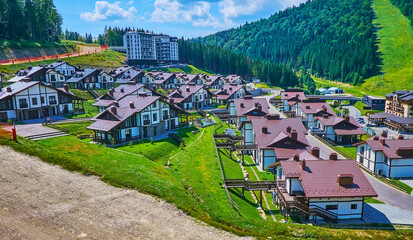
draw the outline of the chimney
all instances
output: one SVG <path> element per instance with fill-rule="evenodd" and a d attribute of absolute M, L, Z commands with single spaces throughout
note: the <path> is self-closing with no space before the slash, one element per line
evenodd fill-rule
<path fill-rule="evenodd" d="M 304 160 L 300 162 L 301 169 L 305 171 L 306 169 L 306 161 Z"/>
<path fill-rule="evenodd" d="M 228 92 L 227 89 L 224 89 L 224 92 L 227 93 Z"/>
<path fill-rule="evenodd" d="M 388 133 L 385 129 L 381 134 L 382 137 L 387 138 L 388 134 Z"/>
<path fill-rule="evenodd" d="M 312 108 L 308 105 L 304 108 L 308 109 Z"/>
<path fill-rule="evenodd" d="M 112 89 L 111 89 L 108 91 L 109 95 L 113 96 L 113 94 L 114 90 Z"/>
<path fill-rule="evenodd" d="M 261 111 L 262 111 L 262 106 L 259 104 L 257 107 L 258 110 Z"/>
<path fill-rule="evenodd" d="M 399 135 L 398 138 L 399 140 L 403 140 L 404 139 L 404 135 Z"/>
<path fill-rule="evenodd" d="M 355 177 L 351 174 L 339 174 L 337 178 L 337 181 L 338 185 L 343 186 L 352 186 L 353 184 L 353 177 Z"/>
<path fill-rule="evenodd" d="M 329 157 L 329 160 L 338 160 L 338 156 L 337 153 L 331 153 Z"/>
<path fill-rule="evenodd" d="M 130 108 L 135 108 L 134 103 L 132 102 L 130 102 Z"/>
<path fill-rule="evenodd" d="M 243 108 L 245 107 L 244 103 L 240 103 L 240 107 Z"/>
<path fill-rule="evenodd" d="M 348 122 L 350 122 L 350 116 L 346 115 L 345 117 L 345 121 Z"/>
<path fill-rule="evenodd" d="M 125 92 L 124 89 L 125 88 L 121 88 L 120 90 L 123 94 Z"/>
<path fill-rule="evenodd" d="M 64 84 L 64 89 L 67 93 L 69 90 L 68 85 L 66 84 Z"/>
<path fill-rule="evenodd" d="M 380 142 L 381 145 L 384 146 L 385 146 L 385 139 L 381 139 Z"/>
<path fill-rule="evenodd" d="M 311 154 L 316 157 L 319 158 L 320 154 L 320 149 L 317 147 L 313 147 L 311 150 Z"/>
<path fill-rule="evenodd" d="M 290 127 L 292 126 L 288 126 L 286 130 L 288 133 L 291 133 L 292 128 Z"/>
<path fill-rule="evenodd" d="M 280 115 L 278 114 L 269 114 L 266 116 L 268 120 L 279 120 L 280 119 Z"/>
<path fill-rule="evenodd" d="M 295 140 L 297 140 L 298 136 L 297 132 L 295 131 L 297 130 L 292 130 L 291 133 L 291 137 Z"/>
<path fill-rule="evenodd" d="M 29 70 L 33 69 L 32 68 L 32 66 L 30 65 L 26 68 Z"/>
<path fill-rule="evenodd" d="M 257 101 L 255 104 L 255 107 L 259 107 L 257 106 L 260 105 Z"/>
<path fill-rule="evenodd" d="M 375 135 L 377 136 L 374 136 L 373 140 L 379 140 L 379 136 Z"/>
<path fill-rule="evenodd" d="M 119 107 L 119 102 L 115 101 L 114 104 L 115 107 Z"/>
<path fill-rule="evenodd" d="M 8 87 L 6 88 L 7 92 L 12 92 L 12 91 L 11 87 Z"/>
<path fill-rule="evenodd" d="M 293 157 L 294 162 L 295 161 L 299 161 L 299 154 L 295 154 Z"/>
<path fill-rule="evenodd" d="M 188 87 L 186 87 L 186 91 L 189 92 L 190 92 L 190 88 Z"/>
<path fill-rule="evenodd" d="M 262 132 L 265 134 L 269 133 L 268 132 L 268 128 L 266 127 L 262 127 Z"/>
<path fill-rule="evenodd" d="M 111 108 L 111 112 L 116 115 L 117 114 L 117 110 L 115 106 L 112 106 Z"/>
<path fill-rule="evenodd" d="M 327 112 L 327 110 L 326 106 L 323 105 L 322 108 L 323 112 Z"/>

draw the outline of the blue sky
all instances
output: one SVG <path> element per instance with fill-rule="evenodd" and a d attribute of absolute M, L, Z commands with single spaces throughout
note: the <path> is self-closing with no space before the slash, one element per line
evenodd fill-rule
<path fill-rule="evenodd" d="M 272 14 L 282 9 L 305 2 L 307 0 L 223 0 L 203 1 L 181 0 L 141 0 L 143 1 L 131 0 L 98 1 L 92 0 L 54 0 L 55 4 L 63 19 L 63 30 L 66 29 L 79 32 L 83 34 L 86 32 L 96 36 L 103 31 L 105 25 L 124 27 L 128 26 L 150 30 L 159 33 L 163 33 L 179 37 L 183 36 L 187 38 L 207 35 L 222 30 L 238 26 L 245 23 L 269 17 Z"/>

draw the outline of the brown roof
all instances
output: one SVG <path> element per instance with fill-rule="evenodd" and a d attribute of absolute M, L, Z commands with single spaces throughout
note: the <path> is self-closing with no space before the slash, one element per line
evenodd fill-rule
<path fill-rule="evenodd" d="M 362 135 L 366 134 L 366 133 L 356 120 L 353 117 L 347 116 L 339 117 L 335 116 L 330 116 L 326 117 L 317 117 L 314 119 L 319 120 L 324 124 L 322 125 L 329 126 L 333 126 L 334 132 L 338 135 Z M 347 117 L 348 121 L 347 122 L 346 118 Z"/>
<path fill-rule="evenodd" d="M 243 85 L 229 84 L 231 85 L 226 85 L 222 87 L 222 89 L 215 92 L 215 95 L 217 96 L 217 100 L 218 99 L 224 100 L 230 98 L 233 94 L 237 92 L 243 88 Z"/>
<path fill-rule="evenodd" d="M 134 84 L 122 84 L 115 88 L 110 90 L 106 93 L 98 98 L 96 103 L 92 104 L 95 106 L 101 106 L 105 107 L 111 105 L 115 100 L 119 100 L 135 92 L 144 87 L 146 86 L 142 84 L 138 84 L 132 83 Z"/>
<path fill-rule="evenodd" d="M 306 161 L 306 166 L 305 170 L 301 170 L 300 161 L 282 161 L 281 165 L 286 176 L 289 177 L 298 177 L 300 180 L 306 196 L 310 198 L 333 197 L 376 197 L 377 193 L 376 192 L 367 179 L 354 160 L 315 160 L 311 161 Z M 337 182 L 338 176 L 342 174 L 351 174 L 353 177 L 353 184 L 349 186 L 340 186 Z"/>
<path fill-rule="evenodd" d="M 130 70 L 125 71 L 118 75 L 117 80 L 115 83 L 119 84 L 128 83 L 129 81 L 133 81 L 136 78 L 143 77 L 144 75 L 144 71 L 139 71 L 132 69 L 128 69 Z"/>
<path fill-rule="evenodd" d="M 413 139 L 387 139 L 383 137 L 379 136 L 375 136 L 365 141 L 374 151 L 382 151 L 388 158 L 395 159 L 412 158 L 413 156 Z M 383 140 L 384 138 L 384 145 L 382 144 Z"/>
<path fill-rule="evenodd" d="M 261 105 L 261 111 L 266 114 L 269 114 L 269 109 L 270 107 L 268 102 L 267 99 L 263 98 L 255 98 L 249 97 L 245 98 L 241 99 L 235 99 L 234 102 L 236 110 L 236 113 L 238 117 L 248 115 L 253 115 L 253 111 L 259 110 L 257 109 L 259 108 L 255 105 L 257 104 Z M 240 107 L 242 103 L 244 107 Z"/>
<path fill-rule="evenodd" d="M 284 100 L 288 100 L 296 98 L 296 99 L 300 100 L 304 100 L 305 98 L 304 92 L 300 91 L 291 91 L 291 92 L 287 90 L 287 91 L 281 93 L 281 99 Z"/>
<path fill-rule="evenodd" d="M 197 92 L 203 88 L 203 86 L 199 85 L 187 84 L 189 85 L 183 85 L 176 90 L 172 92 L 172 93 L 168 95 L 169 98 L 173 98 L 175 102 L 179 103 L 180 102 L 184 101 L 184 100 Z"/>
<path fill-rule="evenodd" d="M 328 103 L 324 102 L 302 102 L 304 103 L 299 103 L 299 106 L 301 109 L 305 114 L 309 114 L 326 113 L 334 116 L 336 115 L 334 111 L 331 108 Z"/>
<path fill-rule="evenodd" d="M 252 124 L 253 128 L 257 141 L 258 148 L 263 149 L 274 149 L 277 159 L 287 159 L 291 158 L 294 154 L 298 154 L 304 151 L 310 150 L 309 144 L 305 136 L 306 131 L 300 119 L 296 118 L 287 118 L 275 120 L 269 120 L 268 118 L 272 116 L 267 115 L 267 118 L 258 118 L 251 119 Z M 292 138 L 292 132 L 297 131 L 297 138 L 296 140 Z M 267 128 L 267 133 L 263 133 L 263 128 Z M 288 127 L 291 127 L 291 132 L 286 131 Z"/>

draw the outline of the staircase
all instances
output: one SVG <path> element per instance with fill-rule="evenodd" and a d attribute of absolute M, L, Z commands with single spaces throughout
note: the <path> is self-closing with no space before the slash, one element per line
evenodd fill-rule
<path fill-rule="evenodd" d="M 97 99 L 99 96 L 97 93 L 92 90 L 93 89 L 88 88 L 87 91 L 94 99 Z"/>
<path fill-rule="evenodd" d="M 26 136 L 27 139 L 35 141 L 38 140 L 46 139 L 51 138 L 59 137 L 64 136 L 68 136 L 69 134 L 62 132 L 57 131 L 55 132 L 46 133 L 42 134 L 38 134 L 29 136 Z"/>
<path fill-rule="evenodd" d="M 168 138 L 169 137 L 173 139 L 179 143 L 179 144 L 183 143 L 181 144 L 185 144 L 183 139 L 175 133 L 172 133 L 168 134 Z"/>

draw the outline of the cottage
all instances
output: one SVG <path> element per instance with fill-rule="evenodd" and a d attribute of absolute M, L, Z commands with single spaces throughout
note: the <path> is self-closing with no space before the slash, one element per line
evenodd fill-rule
<path fill-rule="evenodd" d="M 77 69 L 73 66 L 67 63 L 68 62 L 63 62 L 62 60 L 58 60 L 57 62 L 47 65 L 45 67 L 59 73 L 64 75 L 66 77 L 64 78 L 72 77 L 75 73 Z"/>
<path fill-rule="evenodd" d="M 257 146 L 253 153 L 255 161 L 258 165 L 258 169 L 265 170 L 270 165 L 282 160 L 286 160 L 290 158 L 294 155 L 311 149 L 305 136 L 306 131 L 300 119 L 296 118 L 283 118 L 282 120 L 278 114 L 276 115 L 267 115 L 266 118 L 255 118 L 251 119 L 254 143 Z M 245 131 L 246 136 L 249 134 Z"/>
<path fill-rule="evenodd" d="M 52 69 L 50 69 L 46 71 L 46 81 L 44 82 L 50 83 L 53 87 L 57 88 L 61 88 L 65 85 L 66 77 L 66 76 Z"/>
<path fill-rule="evenodd" d="M 241 99 L 246 95 L 250 95 L 246 90 L 244 86 L 242 85 L 233 84 L 229 84 L 224 86 L 213 94 L 216 96 L 216 102 L 219 104 L 225 105 L 234 100 L 235 99 Z"/>
<path fill-rule="evenodd" d="M 184 85 L 180 87 L 176 90 L 171 93 L 168 97 L 176 103 L 180 107 L 185 110 L 192 109 L 200 109 L 204 107 L 212 105 L 212 93 L 207 89 L 204 86 L 192 84 L 187 84 L 189 85 Z"/>
<path fill-rule="evenodd" d="M 242 78 L 240 76 L 236 75 L 229 75 L 224 79 L 226 83 L 227 84 L 231 84 L 242 85 L 244 82 Z"/>
<path fill-rule="evenodd" d="M 161 71 L 161 73 L 155 76 L 154 85 L 157 89 L 173 89 L 177 87 L 178 86 L 177 81 L 176 75 L 172 73 L 162 73 Z"/>
<path fill-rule="evenodd" d="M 322 100 L 316 101 L 318 100 L 303 100 L 303 102 L 298 104 L 298 106 L 296 109 L 296 116 L 301 119 L 303 123 L 306 128 L 311 128 L 315 126 L 316 124 L 316 118 L 319 117 L 324 117 L 322 116 L 326 114 L 330 117 L 332 116 L 336 116 L 335 112 L 333 111 L 329 105 L 329 104 Z"/>
<path fill-rule="evenodd" d="M 413 177 L 413 139 L 406 139 L 401 135 L 396 139 L 389 139 L 387 136 L 387 132 L 383 132 L 381 136 L 375 136 L 365 141 L 355 144 L 357 147 L 357 162 L 372 172 L 390 178 Z"/>
<path fill-rule="evenodd" d="M 135 70 L 131 68 L 124 71 L 122 72 L 115 77 L 115 84 L 124 84 L 130 82 L 139 83 L 143 83 L 144 71 L 139 70 Z"/>
<path fill-rule="evenodd" d="M 209 89 L 221 89 L 224 85 L 225 84 L 223 79 L 221 75 L 211 75 L 209 76 L 205 75 L 204 77 L 206 80 L 206 84 Z"/>
<path fill-rule="evenodd" d="M 92 119 L 94 123 L 86 128 L 94 131 L 94 141 L 98 143 L 106 144 L 111 146 L 140 139 L 153 137 L 162 134 L 166 131 L 172 130 L 178 128 L 182 122 L 180 120 L 180 116 L 187 113 L 172 103 L 164 100 L 159 96 L 149 96 L 143 92 L 136 95 L 129 95 L 115 102 L 108 108 L 101 112 Z"/>
<path fill-rule="evenodd" d="M 294 114 L 296 110 L 298 103 L 303 102 L 301 101 L 305 100 L 305 96 L 303 91 L 298 89 L 289 89 L 281 93 L 281 99 L 282 103 L 280 106 L 280 110 L 286 113 L 289 113 Z"/>
<path fill-rule="evenodd" d="M 98 77 L 99 81 L 101 84 L 103 89 L 109 89 L 114 87 L 114 80 L 115 78 L 105 71 L 101 70 L 99 73 Z"/>
<path fill-rule="evenodd" d="M 101 82 L 99 82 L 99 74 L 100 70 L 98 69 L 93 69 L 89 68 L 87 69 L 83 69 L 78 71 L 69 79 L 66 82 L 71 88 L 84 90 L 91 89 L 101 89 L 102 87 Z"/>
<path fill-rule="evenodd" d="M 134 95 L 136 96 L 140 93 L 144 93 L 148 96 L 157 95 L 153 91 L 146 87 L 146 85 L 140 84 L 136 84 L 133 82 L 129 82 L 131 83 L 119 85 L 118 87 L 110 89 L 108 92 L 96 99 L 96 102 L 92 105 L 97 107 L 99 107 L 98 108 L 100 112 L 104 110 L 111 105 L 116 101 L 119 101 L 125 97 L 130 95 Z"/>
<path fill-rule="evenodd" d="M 46 79 L 45 74 L 47 70 L 46 68 L 42 66 L 37 66 L 33 67 L 29 65 L 27 69 L 22 69 L 17 72 L 15 77 L 14 77 L 7 81 L 10 83 L 14 83 L 22 81 L 36 81 L 45 82 Z"/>
<path fill-rule="evenodd" d="M 287 161 L 283 161 L 279 163 L 277 172 L 277 179 L 285 182 L 285 187 L 274 193 L 274 201 L 285 209 L 294 206 L 298 210 L 311 222 L 316 222 L 320 220 L 325 220 L 336 221 L 352 219 L 362 219 L 364 212 L 364 199 L 367 197 L 377 197 L 377 193 L 358 166 L 353 160 L 338 160 L 336 154 L 331 154 L 329 160 L 320 160 L 318 155 L 313 155 L 306 152 L 299 155 L 295 155 Z M 289 199 L 289 204 L 286 203 Z"/>
<path fill-rule="evenodd" d="M 311 129 L 314 134 L 317 134 L 326 139 L 334 142 L 340 144 L 351 144 L 361 140 L 362 136 L 366 134 L 366 133 L 363 129 L 353 117 L 348 116 L 344 115 L 343 117 L 332 116 L 328 114 L 323 114 L 323 117 L 315 117 L 316 123 L 316 127 Z"/>
<path fill-rule="evenodd" d="M 75 112 L 82 112 L 85 110 L 80 106 L 83 99 L 77 97 L 69 91 L 69 90 L 66 84 L 63 88 L 56 88 L 49 86 L 37 81 L 33 81 L 29 82 L 18 82 L 1 89 L 0 94 L 0 121 L 6 121 L 10 119 L 12 120 L 19 121 L 44 118 L 44 117 L 68 114 Z"/>
<path fill-rule="evenodd" d="M 263 98 L 254 98 L 250 95 L 246 95 L 243 99 L 236 99 L 228 103 L 227 108 L 230 114 L 231 122 L 232 123 L 239 127 L 242 122 L 246 122 L 253 118 L 260 117 L 265 117 L 269 112 L 270 107 L 267 99 Z"/>

